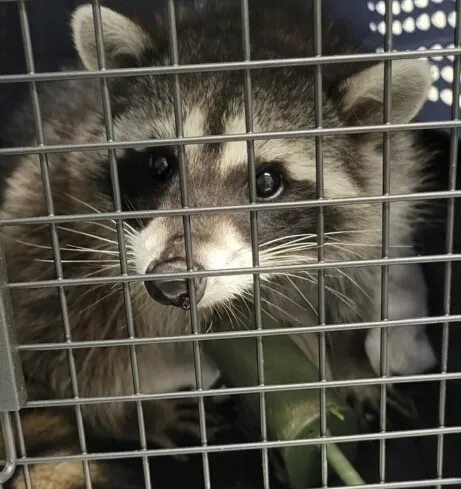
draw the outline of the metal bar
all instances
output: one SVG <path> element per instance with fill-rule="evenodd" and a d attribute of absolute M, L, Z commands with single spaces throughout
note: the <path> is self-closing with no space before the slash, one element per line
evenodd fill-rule
<path fill-rule="evenodd" d="M 138 399 L 145 401 L 171 399 L 184 399 L 192 397 L 202 397 L 236 395 L 253 393 L 257 394 L 261 392 L 279 392 L 325 388 L 332 388 L 332 389 L 355 386 L 381 385 L 385 384 L 389 385 L 411 383 L 421 383 L 438 381 L 442 379 L 451 380 L 457 380 L 461 379 L 461 372 L 456 373 L 438 374 L 425 374 L 379 378 L 363 378 L 350 380 L 300 383 L 292 384 L 274 384 L 254 387 L 224 388 L 217 390 L 193 390 L 185 392 L 176 392 L 157 394 L 126 395 L 114 396 L 92 397 L 73 399 L 55 399 L 35 401 L 29 401 L 24 405 L 24 409 L 51 407 L 62 407 L 66 406 L 100 404 L 127 402 L 132 402 Z M 438 432 L 438 428 L 433 428 Z"/>
<path fill-rule="evenodd" d="M 94 27 L 98 65 L 100 71 L 106 70 L 107 61 L 105 56 L 103 27 L 99 0 L 92 0 Z M 100 79 L 105 128 L 106 132 L 106 140 L 111 143 L 114 139 L 114 135 L 109 87 L 106 77 Z M 115 212 L 119 214 L 122 210 L 122 201 L 119 184 L 117 163 L 115 150 L 109 149 L 108 154 L 111 182 Z M 128 275 L 127 254 L 126 250 L 124 221 L 116 220 L 117 241 L 119 250 L 120 266 L 122 275 Z M 135 332 L 129 283 L 122 283 L 127 329 L 129 338 L 135 338 Z M 135 345 L 130 345 L 130 363 L 134 393 L 139 395 L 141 391 L 137 355 Z M 136 408 L 141 451 L 147 450 L 147 440 L 143 410 L 141 401 L 137 401 Z M 147 457 L 143 455 L 143 472 L 146 489 L 152 489 L 149 462 Z"/>
<path fill-rule="evenodd" d="M 27 457 L 27 449 L 23 432 L 20 413 L 17 411 L 15 414 L 15 421 L 18 443 L 18 447 L 20 455 L 23 459 Z M 26 462 L 23 467 L 24 484 L 26 489 L 32 489 L 32 485 L 29 466 Z"/>
<path fill-rule="evenodd" d="M 0 489 L 14 474 L 17 463 L 15 442 L 11 418 L 11 414 L 8 412 L 1 412 L 0 415 L 1 428 L 6 458 L 4 465 L 0 473 Z"/>
<path fill-rule="evenodd" d="M 26 393 L 24 375 L 22 369 L 14 326 L 14 320 L 10 294 L 6 287 L 6 282 L 7 278 L 5 256 L 2 240 L 0 238 L 0 412 L 18 411 L 24 404 L 27 396 Z"/>
<path fill-rule="evenodd" d="M 458 127 L 451 128 L 450 151 L 449 179 L 448 186 L 449 191 L 453 191 L 456 189 L 458 154 Z M 454 61 L 454 76 L 452 85 L 453 97 L 451 112 L 452 120 L 459 120 L 461 61 L 458 55 Z M 451 255 L 454 249 L 455 200 L 455 199 L 449 198 L 447 205 L 447 218 L 445 238 L 446 254 Z M 451 312 L 452 276 L 452 262 L 445 262 L 445 269 L 444 292 L 444 313 L 448 318 Z M 449 336 L 449 327 L 450 323 L 444 321 L 442 336 L 441 359 L 441 374 L 446 373 L 448 368 Z M 437 487 L 440 489 L 440 482 L 443 478 L 444 446 L 444 435 L 439 433 L 437 443 L 437 476 L 439 480 Z M 442 378 L 440 382 L 439 405 L 439 426 L 444 428 L 447 389 L 446 380 Z M 454 36 L 454 43 L 459 47 L 461 44 L 461 27 L 460 23 L 461 13 L 461 1 L 457 0 L 455 9 L 457 21 Z"/>
<path fill-rule="evenodd" d="M 34 73 L 35 71 L 32 45 L 26 3 L 22 0 L 18 4 L 21 30 L 27 69 L 29 73 Z M 41 153 L 39 157 L 46 210 L 48 215 L 51 216 L 55 214 L 49 170 L 48 158 L 46 153 Z M 37 143 L 42 146 L 45 142 L 44 131 L 37 87 L 35 82 L 31 82 L 29 86 L 32 104 Z M 53 256 L 56 275 L 58 281 L 63 278 L 63 271 L 60 252 L 58 230 L 54 223 L 49 224 Z M 63 286 L 58 286 L 58 291 L 66 340 L 71 341 L 71 330 L 65 290 Z M 68 349 L 68 359 L 71 378 L 71 385 L 74 397 L 78 398 L 78 385 L 76 367 L 72 349 Z M 82 453 L 86 453 L 86 442 L 81 407 L 77 405 L 75 410 L 78 433 Z M 91 489 L 91 482 L 88 463 L 83 461 L 83 467 L 86 489 Z"/>
<path fill-rule="evenodd" d="M 289 441 L 248 442 L 230 444 L 169 449 L 148 449 L 145 454 L 150 457 L 156 457 L 176 455 L 188 455 L 206 453 L 217 453 L 247 450 L 261 450 L 264 446 L 269 449 L 276 448 L 313 445 L 318 445 L 320 438 L 309 438 Z M 114 460 L 140 458 L 140 451 L 133 450 L 131 451 L 102 452 L 80 455 L 63 455 L 52 457 L 32 457 L 17 460 L 17 466 L 25 463 L 34 464 L 65 462 Z M 416 430 L 341 436 L 326 436 L 324 443 L 344 443 L 370 441 L 376 441 L 382 438 L 390 439 L 413 438 L 419 438 L 437 435 L 438 431 L 431 429 Z M 443 428 L 443 434 L 457 434 L 461 433 L 461 427 L 454 428 Z M 377 485 L 358 486 L 362 489 L 372 487 L 384 488 L 393 483 L 381 483 Z M 454 480 L 461 482 L 461 478 L 446 478 L 439 482 Z M 413 483 L 421 481 L 408 481 L 411 488 Z M 404 486 L 408 483 L 399 482 Z M 438 479 L 434 480 L 439 483 Z"/>
<path fill-rule="evenodd" d="M 251 134 L 254 127 L 252 93 L 252 83 L 250 70 L 244 70 L 244 94 L 245 128 L 247 134 Z M 243 45 L 243 58 L 246 63 L 251 60 L 251 53 L 249 15 L 250 16 L 248 0 L 241 0 L 242 41 Z M 249 197 L 250 205 L 257 202 L 256 181 L 256 169 L 254 141 L 248 140 L 247 146 Z M 250 210 L 250 230 L 253 267 L 259 265 L 258 211 Z M 261 302 L 261 287 L 259 275 L 253 274 L 253 299 L 254 303 L 255 327 L 257 331 L 262 331 Z M 256 336 L 257 352 L 258 384 L 263 387 L 265 383 L 263 345 L 261 336 Z M 260 428 L 261 438 L 263 442 L 267 441 L 267 418 L 265 393 L 261 392 L 259 396 L 260 418 Z M 264 489 L 269 489 L 270 485 L 268 450 L 262 446 L 261 457 Z"/>
<path fill-rule="evenodd" d="M 392 97 L 392 60 L 384 60 L 384 67 L 383 119 L 383 124 L 387 124 L 391 121 Z M 391 149 L 390 132 L 384 132 L 383 137 L 383 158 L 382 195 L 389 195 L 391 191 L 390 165 Z M 382 230 L 381 257 L 386 260 L 389 256 L 390 224 L 390 202 L 382 202 Z M 381 321 L 387 321 L 388 317 L 389 275 L 389 266 L 384 264 L 381 268 Z M 392 8 L 393 0 L 385 0 L 385 23 L 386 29 L 384 41 L 384 52 L 392 52 L 392 23 L 393 15 Z M 388 329 L 384 327 L 380 332 L 380 375 L 385 378 L 388 374 L 387 361 Z M 382 433 L 386 433 L 387 417 L 387 386 L 382 383 L 380 391 L 380 429 Z M 379 474 L 381 483 L 386 482 L 386 439 L 381 439 L 379 445 Z"/>
<path fill-rule="evenodd" d="M 405 326 L 420 326 L 430 324 L 435 324 L 443 321 L 452 322 L 456 322 L 461 321 L 461 314 L 446 316 L 435 316 L 398 320 L 390 320 L 387 322 L 382 322 L 378 321 L 327 325 L 293 327 L 289 329 L 281 327 L 257 332 L 253 330 L 220 332 L 214 333 L 199 333 L 195 335 L 183 335 L 177 336 L 138 338 L 118 340 L 102 340 L 74 341 L 70 343 L 44 343 L 22 344 L 17 347 L 19 351 L 61 350 L 71 348 L 77 349 L 86 348 L 97 348 L 121 346 L 128 346 L 132 344 L 141 345 L 145 345 L 159 343 L 166 343 L 189 342 L 195 338 L 201 341 L 207 341 L 228 338 L 249 338 L 284 335 L 290 335 L 303 334 L 307 332 L 315 334 L 324 331 L 327 333 L 336 331 L 369 329 L 372 328 L 386 328 Z"/>
<path fill-rule="evenodd" d="M 243 267 L 236 269 L 210 270 L 200 271 L 177 272 L 166 274 L 145 274 L 143 275 L 135 274 L 127 276 L 121 276 L 54 280 L 41 280 L 26 282 L 11 282 L 5 285 L 10 289 L 21 289 L 51 287 L 55 287 L 59 284 L 63 286 L 73 286 L 93 284 L 109 284 L 123 282 L 137 282 L 149 279 L 153 280 L 166 277 L 170 278 L 187 279 L 198 277 L 206 277 L 249 274 L 260 273 L 270 273 L 301 270 L 300 271 L 323 269 L 342 268 L 353 268 L 367 266 L 375 266 L 399 264 L 426 263 L 431 263 L 461 260 L 461 254 L 454 254 L 450 255 L 435 255 L 415 256 L 403 258 L 393 258 L 328 262 L 297 265 L 272 266 L 268 267 Z"/>
<path fill-rule="evenodd" d="M 354 134 L 377 133 L 396 131 L 408 131 L 430 129 L 449 129 L 461 126 L 461 121 L 450 121 L 436 122 L 417 122 L 397 124 L 382 124 L 342 127 L 297 130 L 289 131 L 274 131 L 237 134 L 175 138 L 152 139 L 146 140 L 115 142 L 91 143 L 52 145 L 0 148 L 0 155 L 26 155 L 46 153 L 62 153 L 76 151 L 86 151 L 114 149 L 141 148 L 149 148 L 172 145 L 183 146 L 197 144 L 214 144 L 228 142 L 275 139 L 291 139 L 309 137 Z"/>
<path fill-rule="evenodd" d="M 443 49 L 412 50 L 387 53 L 365 53 L 342 55 L 337 55 L 317 57 L 289 58 L 266 60 L 252 60 L 248 61 L 192 64 L 184 64 L 176 66 L 165 66 L 130 68 L 107 69 L 103 72 L 95 70 L 85 71 L 50 72 L 29 74 L 0 75 L 0 83 L 4 83 L 82 79 L 112 78 L 137 76 L 212 72 L 246 70 L 252 70 L 301 66 L 311 66 L 321 64 L 326 65 L 344 63 L 379 61 L 401 59 L 410 59 L 435 56 L 456 56 L 461 54 L 461 48 L 445 48 Z"/>
<path fill-rule="evenodd" d="M 319 129 L 323 127 L 323 98 L 322 65 L 318 63 L 315 67 L 314 89 L 315 127 Z M 316 184 L 316 196 L 318 200 L 324 200 L 324 176 L 323 143 L 322 136 L 318 134 L 315 138 Z M 315 0 L 313 6 L 314 51 L 317 58 L 321 60 L 322 54 L 322 7 L 321 0 Z M 325 270 L 320 268 L 317 272 L 317 298 L 318 320 L 319 326 L 325 326 L 326 322 L 325 287 Z M 317 216 L 317 262 L 324 263 L 325 238 L 324 223 L 324 207 L 319 206 Z M 326 334 L 323 329 L 319 334 L 319 380 L 325 383 L 327 370 Z M 326 389 L 320 388 L 320 432 L 323 439 L 327 436 Z M 324 488 L 328 487 L 328 472 L 329 468 L 327 458 L 326 446 L 324 442 L 320 445 L 321 451 L 321 468 L 322 484 Z"/>
<path fill-rule="evenodd" d="M 249 205 L 244 204 L 240 205 L 213 207 L 197 207 L 186 209 L 150 210 L 142 211 L 108 212 L 92 214 L 74 214 L 54 216 L 44 216 L 25 218 L 14 218 L 0 219 L 0 227 L 5 226 L 30 225 L 57 223 L 66 223 L 80 221 L 94 221 L 150 218 L 172 216 L 194 215 L 214 213 L 245 212 L 253 209 L 258 210 L 286 209 L 310 207 L 324 207 L 332 205 L 348 205 L 403 201 L 423 201 L 446 198 L 461 198 L 461 190 L 453 191 L 440 191 L 382 196 L 382 195 L 368 197 L 346 198 L 334 198 L 322 200 L 301 200 L 297 202 L 285 202 L 265 203 Z"/>
<path fill-rule="evenodd" d="M 174 0 L 167 0 L 167 7 L 168 29 L 169 34 L 171 65 L 176 67 L 179 63 L 179 56 L 176 21 L 176 16 Z M 184 135 L 184 130 L 180 82 L 178 74 L 173 74 L 173 93 L 176 136 L 180 140 Z M 189 208 L 189 196 L 187 180 L 187 172 L 185 146 L 180 146 L 178 152 L 181 199 L 182 208 Z M 183 215 L 183 222 L 186 262 L 188 271 L 194 270 L 193 245 L 191 215 Z M 190 299 L 190 315 L 192 334 L 197 335 L 199 331 L 195 282 L 193 278 L 187 277 Z M 202 368 L 200 354 L 200 344 L 198 340 L 192 342 L 197 391 L 201 391 L 203 386 Z M 199 397 L 198 401 L 201 445 L 205 448 L 208 443 L 207 436 L 205 407 L 203 397 Z M 208 456 L 207 452 L 202 452 L 202 464 L 205 489 L 211 489 L 211 481 Z"/>

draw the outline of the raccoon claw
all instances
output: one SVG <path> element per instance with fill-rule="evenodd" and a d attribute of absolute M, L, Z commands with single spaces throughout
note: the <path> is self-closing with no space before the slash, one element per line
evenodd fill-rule
<path fill-rule="evenodd" d="M 186 434 L 198 440 L 201 440 L 201 434 L 200 417 L 198 401 L 186 400 L 179 403 L 177 410 L 178 419 L 175 426 L 175 430 Z M 218 411 L 219 406 L 210 398 L 204 400 L 206 433 L 208 442 L 212 439 L 220 432 L 229 426 L 229 422 L 226 420 L 225 416 Z"/>
<path fill-rule="evenodd" d="M 180 441 L 185 437 L 191 439 L 196 443 L 201 441 L 201 434 L 200 417 L 198 399 L 180 399 L 157 404 L 155 416 L 152 420 L 157 428 L 150 438 L 153 443 L 158 446 L 163 448 L 170 449 L 178 448 L 185 445 Z M 207 441 L 213 440 L 219 433 L 230 426 L 230 422 L 219 410 L 220 403 L 211 398 L 204 398 L 205 410 L 205 420 Z M 179 461 L 187 461 L 188 455 L 180 454 L 172 456 Z"/>

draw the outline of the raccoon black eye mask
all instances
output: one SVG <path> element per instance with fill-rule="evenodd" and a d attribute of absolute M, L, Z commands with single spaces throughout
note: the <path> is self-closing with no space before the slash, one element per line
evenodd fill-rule
<path fill-rule="evenodd" d="M 123 285 L 99 284 L 65 288 L 69 328 L 74 341 L 161 337 L 190 333 L 189 292 L 183 281 L 146 280 L 129 285 L 133 321 L 127 320 Z M 113 115 L 114 141 L 125 142 L 175 139 L 173 80 L 164 74 L 108 78 Z M 180 74 L 184 137 L 245 133 L 245 94 L 241 72 L 221 72 Z M 247 143 L 237 141 L 184 146 L 189 207 L 232 206 L 249 203 Z M 313 66 L 295 66 L 252 71 L 254 132 L 287 131 L 315 127 Z M 107 141 L 99 80 L 81 79 L 41 84 L 40 95 L 45 144 L 99 143 Z M 116 149 L 118 176 L 124 210 L 181 209 L 179 147 L 159 144 L 154 147 Z M 292 202 L 316 198 L 315 144 L 312 138 L 254 140 L 257 202 Z M 382 121 L 384 72 L 383 64 L 348 63 L 323 66 L 323 118 L 325 127 L 378 124 Z M 113 212 L 111 169 L 107 151 L 92 150 L 48 154 L 55 214 Z M 371 134 L 323 136 L 324 190 L 327 199 L 380 195 L 382 191 L 382 135 Z M 241 2 L 221 2 L 185 17 L 178 26 L 178 52 L 180 65 L 242 60 Z M 310 13 L 296 2 L 250 1 L 251 58 L 257 60 L 314 56 Z M 317 208 L 261 209 L 257 215 L 259 262 L 262 267 L 316 264 L 317 258 Z M 253 266 L 250 218 L 247 212 L 209 213 L 191 216 L 193 268 L 200 270 L 232 269 Z M 115 221 L 91 219 L 57 225 L 64 278 L 118 276 L 121 271 Z M 381 257 L 382 204 L 369 203 L 349 205 L 329 204 L 324 211 L 324 261 L 370 260 Z M 181 216 L 129 219 L 124 227 L 128 272 L 144 275 L 153 271 L 186 271 L 184 228 Z M 107 68 L 163 66 L 171 63 L 168 33 L 154 25 L 141 25 L 104 6 L 101 13 Z M 374 266 L 332 268 L 325 271 L 326 322 L 330 325 L 380 320 L 380 267 Z M 261 303 L 263 309 L 285 327 L 318 325 L 318 289 L 316 269 L 261 273 Z M 242 326 L 243 315 L 253 300 L 253 274 L 212 276 L 195 282 L 200 327 L 203 331 Z M 79 397 L 125 396 L 133 393 L 130 350 L 121 346 L 74 350 Z M 191 344 L 161 342 L 136 347 L 139 391 L 148 394 L 196 387 Z M 12 290 L 15 319 L 21 343 L 64 342 L 60 294 L 53 288 Z M 10 280 L 56 279 L 51 242 L 47 226 L 3 226 Z M 374 377 L 379 369 L 379 331 L 343 330 L 328 335 L 328 377 L 338 379 Z M 47 215 L 37 154 L 11 157 L 17 164 L 7 182 L 1 212 L 2 219 Z M 392 62 L 392 122 L 405 123 L 413 119 L 424 103 L 431 80 L 427 63 L 413 59 Z M 427 155 L 411 131 L 391 134 L 390 178 L 392 194 L 409 194 L 422 186 Z M 44 386 L 48 398 L 70 398 L 76 395 L 70 382 L 66 350 L 22 351 L 22 358 L 29 383 Z M 143 403 L 148 442 L 170 447 L 176 441 L 173 432 L 199 434 L 198 425 L 190 420 L 191 406 L 179 401 L 156 400 Z M 396 373 L 414 373 L 430 367 L 435 359 L 421 328 L 393 328 L 389 334 L 389 371 Z M 127 402 L 82 405 L 85 424 L 95 436 L 138 440 L 135 404 Z M 410 276 L 421 286 L 419 267 L 391 267 L 389 308 L 391 320 L 426 314 L 425 290 L 407 283 Z M 412 255 L 413 225 L 419 217 L 412 201 L 390 203 L 390 248 L 394 257 Z M 77 53 L 83 69 L 98 70 L 92 5 L 77 7 L 70 22 Z M 12 122 L 11 137 L 17 146 L 36 145 L 32 114 L 26 106 Z M 324 55 L 356 52 L 345 31 L 326 24 L 322 41 Z M 354 386 L 345 390 L 359 401 L 377 403 L 379 387 Z M 318 361 L 318 339 L 315 334 L 297 335 L 296 340 L 313 361 Z M 213 363 L 203 354 L 203 386 L 208 389 L 220 375 Z"/>

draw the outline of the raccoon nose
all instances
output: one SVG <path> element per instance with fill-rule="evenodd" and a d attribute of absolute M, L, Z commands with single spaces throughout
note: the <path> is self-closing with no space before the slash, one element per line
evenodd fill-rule
<path fill-rule="evenodd" d="M 186 309 L 190 309 L 190 300 L 189 285 L 187 280 L 183 279 L 169 278 L 163 279 L 147 280 L 144 282 L 147 291 L 152 298 L 158 302 L 165 305 L 169 305 Z M 161 274 L 183 272 L 187 269 L 184 262 L 169 262 L 148 266 L 146 273 Z M 198 277 L 194 279 L 195 285 L 195 295 L 197 305 L 204 295 L 206 286 L 206 277 Z M 202 266 L 195 266 L 195 270 L 203 270 Z"/>

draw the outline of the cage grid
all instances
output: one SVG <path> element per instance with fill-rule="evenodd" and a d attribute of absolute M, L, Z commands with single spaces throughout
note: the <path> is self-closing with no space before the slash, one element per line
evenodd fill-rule
<path fill-rule="evenodd" d="M 461 254 L 453 253 L 455 199 L 461 196 L 461 190 L 455 190 L 458 151 L 459 103 L 453 103 L 451 120 L 438 122 L 390 123 L 392 60 L 448 55 L 454 56 L 453 100 L 460 100 L 461 24 L 456 22 L 454 48 L 397 52 L 393 48 L 392 21 L 392 0 L 386 0 L 384 52 L 329 56 L 322 56 L 321 22 L 323 13 L 321 0 L 313 0 L 313 20 L 316 56 L 309 58 L 254 61 L 250 56 L 249 0 L 241 0 L 243 35 L 243 61 L 186 65 L 179 65 L 176 31 L 175 0 L 166 0 L 166 6 L 172 66 L 113 69 L 106 66 L 99 0 L 92 0 L 99 70 L 49 73 L 36 73 L 26 0 L 0 0 L 17 4 L 28 73 L 0 75 L 0 83 L 29 83 L 38 146 L 0 148 L 0 155 L 34 154 L 39 156 L 47 212 L 47 216 L 26 218 L 0 219 L 0 226 L 47 224 L 50 228 L 56 279 L 6 282 L 4 251 L 0 249 L 0 413 L 6 456 L 0 476 L 0 487 L 9 480 L 17 467 L 23 467 L 26 489 L 34 488 L 27 469 L 30 464 L 69 461 L 82 461 L 86 488 L 92 487 L 89 465 L 90 461 L 141 458 L 146 489 L 151 489 L 149 457 L 183 454 L 201 454 L 205 489 L 212 488 L 208 455 L 214 452 L 248 450 L 260 450 L 264 489 L 270 488 L 268 449 L 281 446 L 322 445 L 322 487 L 329 487 L 325 443 L 332 442 L 379 440 L 379 467 L 380 483 L 365 486 L 385 488 L 444 486 L 461 483 L 461 477 L 443 478 L 444 436 L 461 432 L 461 426 L 445 427 L 446 384 L 448 380 L 461 379 L 461 372 L 448 372 L 449 325 L 461 320 L 461 314 L 450 314 L 452 263 L 461 259 Z M 128 272 L 124 219 L 181 215 L 183 220 L 187 267 L 187 272 L 168 273 L 170 278 L 187 279 L 190 285 L 192 334 L 153 338 L 138 338 L 135 333 L 130 287 L 132 282 L 166 277 L 158 274 L 137 275 Z M 261 298 L 260 273 L 275 271 L 314 270 L 318 277 L 318 326 L 309 327 L 309 332 L 319 333 L 320 377 L 317 382 L 265 386 L 262 339 L 267 336 L 287 335 L 286 328 L 263 330 L 261 322 Z M 232 275 L 251 273 L 254 278 L 254 307 L 256 330 L 226 332 L 226 338 L 257 338 L 259 384 L 251 387 L 227 387 L 217 390 L 203 388 L 201 362 L 201 342 L 222 338 L 222 333 L 200 333 L 193 278 Z M 117 142 L 114 137 L 108 78 L 155 74 L 173 76 L 176 138 Z M 230 71 L 243 72 L 246 134 L 184 137 L 179 75 L 184 73 Z M 384 119 L 382 124 L 345 128 L 323 128 L 322 89 L 322 67 L 330 63 L 369 61 L 385 61 Z M 100 78 L 107 142 L 51 145 L 45 142 L 37 85 L 43 81 Z M 291 131 L 258 133 L 253 130 L 253 114 L 251 74 L 254 69 L 297 66 L 315 66 L 315 128 Z M 246 141 L 250 200 L 248 205 L 189 208 L 185 149 L 186 145 Z M 178 145 L 182 209 L 123 211 L 115 151 L 122 148 L 149 148 L 170 144 Z M 257 203 L 254 141 L 262 139 L 299 138 L 313 137 L 315 141 L 317 195 L 315 199 L 292 202 Z M 55 215 L 48 165 L 47 154 L 77 151 L 106 150 L 109 158 L 115 211 L 93 214 Z M 390 194 L 390 132 L 429 128 L 449 129 L 451 136 L 449 186 L 447 190 L 402 195 Z M 383 132 L 383 183 L 381 196 L 326 199 L 324 193 L 323 136 Z M 316 208 L 318 213 L 318 263 L 269 267 L 259 266 L 257 212 L 269 209 L 300 208 Z M 199 271 L 193 269 L 191 219 L 194 215 L 232 212 L 250 212 L 253 266 L 249 268 Z M 115 220 L 122 276 L 89 278 L 64 278 L 57 227 L 59 224 L 84 220 Z M 382 250 L 380 259 L 325 262 L 323 253 L 324 233 L 324 207 L 333 204 L 350 205 L 360 203 L 382 203 Z M 398 258 L 389 258 L 389 208 L 393 201 L 442 199 L 449 201 L 446 231 L 446 254 Z M 66 288 L 86 284 L 111 284 L 122 283 L 128 336 L 125 340 L 73 341 L 68 318 Z M 325 317 L 325 271 L 336 268 L 359 267 L 378 264 L 382 269 L 381 286 L 381 321 L 327 325 Z M 443 315 L 401 320 L 388 320 L 389 266 L 393 264 L 426 263 L 445 262 L 444 305 Z M 136 352 L 136 346 L 193 341 L 197 390 L 149 395 L 141 391 Z M 66 342 L 16 345 L 9 296 L 10 289 L 53 287 L 58 288 Z M 268 441 L 265 399 L 266 392 L 321 388 L 321 438 L 291 441 Z M 346 380 L 326 380 L 326 336 L 328 332 L 349 329 L 381 328 L 381 377 Z M 194 447 L 148 449 L 142 404 L 144 400 L 198 397 L 201 445 Z M 133 387 L 133 394 L 105 397 L 83 397 L 79 396 L 74 350 L 85 348 L 104 348 L 124 345 L 130 348 Z M 409 325 L 424 325 L 441 322 L 443 330 L 440 373 L 393 376 L 387 372 L 387 328 Z M 99 453 L 88 453 L 81 408 L 86 404 L 103 403 L 136 402 L 141 449 Z M 81 454 L 52 456 L 28 456 L 21 428 L 19 409 L 58 407 L 74 407 Z M 326 388 L 369 384 L 380 385 L 380 433 L 333 436 L 328 435 L 326 423 Z M 251 393 L 258 393 L 261 413 L 260 441 L 212 445 L 207 443 L 205 397 Z M 386 425 L 387 386 L 392 384 L 431 381 L 440 382 L 439 427 L 389 432 Z M 73 398 L 26 401 L 24 382 L 19 364 L 19 353 L 38 350 L 65 350 L 68 356 L 73 394 Z M 401 482 L 386 482 L 386 441 L 391 439 L 437 435 L 437 479 Z M 13 422 L 18 432 L 18 457 L 13 432 Z M 455 10 L 459 20 L 461 13 L 461 0 L 457 0 Z M 292 327 L 289 334 L 305 332 L 304 327 Z"/>

